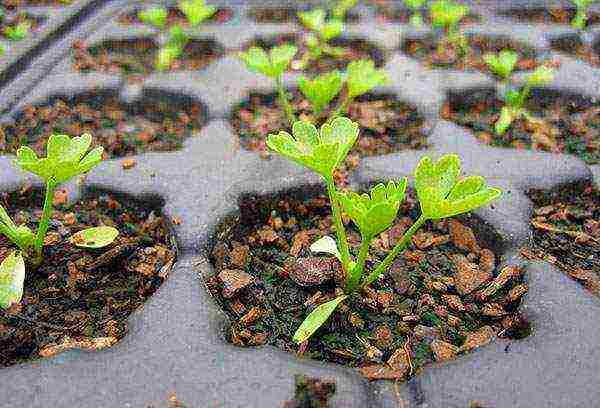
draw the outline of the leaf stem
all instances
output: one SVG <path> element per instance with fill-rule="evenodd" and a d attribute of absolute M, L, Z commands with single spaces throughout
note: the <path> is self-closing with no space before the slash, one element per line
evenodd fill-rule
<path fill-rule="evenodd" d="M 346 281 L 348 282 L 350 275 L 349 267 L 350 261 L 350 256 L 345 229 L 341 217 L 341 213 L 336 195 L 336 187 L 332 177 L 326 177 L 325 181 L 332 210 L 337 239 L 340 250 L 342 265 L 344 271 L 346 275 Z"/>
<path fill-rule="evenodd" d="M 281 105 L 282 109 L 284 109 L 286 115 L 291 127 L 296 122 L 296 118 L 292 107 L 282 81 L 281 76 L 277 76 L 276 79 L 276 85 L 277 83 L 279 101 Z"/>
<path fill-rule="evenodd" d="M 355 265 L 349 273 L 349 279 L 347 280 L 346 291 L 349 293 L 355 291 L 360 283 L 364 269 L 369 250 L 370 244 L 372 240 L 372 237 L 362 237 L 362 239 L 358 257 Z"/>
<path fill-rule="evenodd" d="M 405 233 L 400 241 L 377 267 L 362 283 L 362 287 L 368 286 L 390 267 L 392 263 L 402 250 L 407 246 L 415 232 L 424 224 L 427 219 L 422 213 L 421 215 Z"/>
<path fill-rule="evenodd" d="M 42 249 L 44 241 L 45 236 L 49 226 L 49 222 L 52 211 L 53 205 L 53 200 L 54 194 L 57 184 L 53 179 L 48 179 L 46 185 L 46 190 L 42 216 L 40 220 L 35 240 L 34 245 L 36 252 L 37 257 L 41 259 L 42 253 Z"/>

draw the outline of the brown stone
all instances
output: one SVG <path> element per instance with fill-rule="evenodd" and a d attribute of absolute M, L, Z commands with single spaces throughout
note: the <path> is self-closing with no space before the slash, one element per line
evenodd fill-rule
<path fill-rule="evenodd" d="M 321 284 L 332 278 L 337 274 L 341 274 L 341 263 L 335 258 L 311 257 L 303 257 L 299 258 L 288 258 L 284 264 L 284 268 L 287 272 L 290 278 L 299 285 L 305 287 L 316 286 Z"/>
<path fill-rule="evenodd" d="M 435 339 L 430 345 L 435 357 L 436 361 L 447 361 L 451 360 L 455 358 L 458 352 L 458 347 L 455 346 L 447 342 L 441 340 Z"/>
<path fill-rule="evenodd" d="M 228 269 L 220 272 L 218 276 L 224 286 L 222 294 L 225 298 L 231 298 L 238 292 L 242 289 L 246 287 L 254 282 L 254 277 L 245 272 L 241 270 L 234 270 Z"/>

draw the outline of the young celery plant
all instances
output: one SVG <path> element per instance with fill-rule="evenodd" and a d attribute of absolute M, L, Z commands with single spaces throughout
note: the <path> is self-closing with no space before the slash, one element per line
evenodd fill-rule
<path fill-rule="evenodd" d="M 188 35 L 181 26 L 176 25 L 170 28 L 168 32 L 168 38 L 158 51 L 155 62 L 155 66 L 158 71 L 164 71 L 169 69 L 175 60 L 177 60 L 183 52 L 189 40 L 189 36 Z"/>
<path fill-rule="evenodd" d="M 16 165 L 21 168 L 42 178 L 46 184 L 46 190 L 42 213 L 35 235 L 26 225 L 16 225 L 2 206 L 0 206 L 0 233 L 7 237 L 19 250 L 11 253 L 0 265 L 0 308 L 8 308 L 13 304 L 19 302 L 22 296 L 25 271 L 25 261 L 35 267 L 41 263 L 43 259 L 42 251 L 45 237 L 48 230 L 53 207 L 54 194 L 58 186 L 76 176 L 87 172 L 100 163 L 102 159 L 103 147 L 97 147 L 88 152 L 92 139 L 91 135 L 86 134 L 71 139 L 68 135 L 52 135 L 49 139 L 47 145 L 47 157 L 40 159 L 31 148 L 24 146 L 17 151 Z M 118 231 L 111 227 L 95 227 L 86 230 L 82 230 L 73 236 L 72 241 L 75 245 L 86 247 L 101 247 L 109 244 L 118 236 Z"/>
<path fill-rule="evenodd" d="M 405 5 L 409 8 L 411 12 L 410 23 L 415 27 L 423 27 L 424 21 L 421 12 L 422 7 L 426 4 L 426 0 L 404 0 Z"/>
<path fill-rule="evenodd" d="M 196 27 L 211 17 L 216 13 L 217 9 L 215 6 L 210 5 L 206 5 L 204 0 L 183 0 L 178 3 L 178 7 L 181 12 L 185 15 L 188 22 L 192 27 Z"/>
<path fill-rule="evenodd" d="M 524 107 L 533 87 L 548 84 L 553 80 L 554 73 L 554 69 L 544 66 L 540 66 L 532 73 L 527 76 L 524 84 L 520 89 L 515 87 L 511 82 L 512 75 L 518 56 L 513 51 L 503 50 L 498 55 L 490 54 L 484 56 L 485 61 L 493 72 L 503 79 L 504 91 L 504 105 L 501 110 L 500 116 L 493 127 L 497 135 L 504 135 L 513 122 L 521 117 L 533 121 L 533 119 Z"/>
<path fill-rule="evenodd" d="M 433 26 L 438 29 L 442 29 L 445 34 L 445 41 L 455 47 L 465 56 L 468 51 L 468 45 L 466 37 L 461 33 L 459 24 L 462 19 L 469 14 L 470 10 L 468 6 L 456 2 L 451 0 L 437 0 L 430 5 L 430 15 Z M 442 54 L 444 47 L 444 42 L 438 41 L 438 52 Z"/>
<path fill-rule="evenodd" d="M 574 18 L 571 22 L 571 27 L 581 30 L 585 29 L 586 23 L 588 18 L 587 13 L 589 6 L 597 0 L 572 0 L 576 8 L 576 14 Z"/>
<path fill-rule="evenodd" d="M 282 77 L 297 52 L 297 47 L 290 44 L 284 44 L 272 48 L 268 53 L 260 47 L 252 47 L 245 52 L 240 52 L 239 57 L 250 71 L 262 74 L 275 80 L 278 91 L 278 99 L 281 107 L 284 111 L 289 121 L 291 126 L 296 120 L 294 112 L 290 102 L 290 98 L 283 85 Z"/>
<path fill-rule="evenodd" d="M 4 32 L 7 38 L 13 41 L 19 41 L 25 39 L 29 33 L 31 26 L 31 22 L 26 20 L 20 22 L 13 26 L 8 26 L 4 28 Z"/>
<path fill-rule="evenodd" d="M 345 299 L 376 280 L 379 276 L 387 271 L 397 256 L 406 248 L 415 232 L 428 220 L 437 220 L 465 213 L 488 203 L 501 195 L 501 190 L 486 187 L 483 177 L 473 176 L 460 179 L 460 161 L 457 155 L 449 154 L 442 157 L 436 162 L 427 157 L 422 158 L 415 171 L 415 187 L 421 208 L 421 215 L 381 263 L 370 272 L 366 272 L 366 263 L 371 242 L 377 235 L 391 227 L 405 195 L 407 180 L 376 185 L 367 195 L 338 191 L 333 180 L 333 172 L 344 160 L 358 138 L 359 129 L 357 124 L 343 116 L 323 125 L 319 131 L 310 122 L 294 122 L 291 135 L 283 131 L 268 136 L 267 144 L 270 149 L 299 164 L 308 167 L 323 178 L 329 197 L 337 240 L 337 247 L 326 249 L 339 258 L 345 275 L 345 294 L 320 305 L 309 314 L 295 333 L 294 340 L 298 343 L 308 340 Z M 351 256 L 341 215 L 342 211 L 355 223 L 361 233 L 362 241 L 356 261 Z M 328 242 L 322 242 L 317 247 L 327 248 Z"/>
<path fill-rule="evenodd" d="M 166 8 L 162 7 L 152 7 L 138 11 L 137 15 L 140 21 L 145 24 L 150 25 L 162 30 L 166 27 L 168 12 Z"/>
<path fill-rule="evenodd" d="M 319 58 L 324 54 L 327 54 L 336 57 L 343 55 L 345 53 L 345 49 L 341 47 L 336 47 L 329 44 L 329 41 L 341 35 L 344 29 L 344 24 L 342 19 L 334 18 L 327 19 L 325 9 L 317 8 L 312 10 L 298 13 L 298 17 L 303 25 L 311 32 L 305 36 L 305 43 L 308 50 L 302 57 L 298 63 L 297 68 L 302 69 L 306 67 L 310 62 Z"/>
<path fill-rule="evenodd" d="M 356 6 L 358 0 L 340 0 L 335 3 L 331 9 L 331 14 L 333 18 L 342 21 L 344 21 L 349 10 Z"/>

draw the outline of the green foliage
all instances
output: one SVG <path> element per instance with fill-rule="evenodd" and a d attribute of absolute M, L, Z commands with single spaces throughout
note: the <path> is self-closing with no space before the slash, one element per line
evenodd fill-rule
<path fill-rule="evenodd" d="M 120 232 L 116 228 L 107 226 L 100 226 L 98 227 L 94 227 L 79 231 L 71 237 L 71 242 L 78 247 L 91 248 L 101 248 L 111 244 L 116 239 Z"/>
<path fill-rule="evenodd" d="M 140 21 L 146 24 L 151 25 L 157 28 L 162 29 L 166 26 L 168 11 L 163 7 L 151 7 L 146 9 L 138 11 L 137 15 Z"/>
<path fill-rule="evenodd" d="M 16 245 L 23 251 L 25 251 L 33 244 L 34 236 L 33 232 L 26 226 L 22 225 L 18 226 L 14 224 L 14 223 L 4 208 L 0 204 L 0 233 L 7 237 L 12 242 Z"/>
<path fill-rule="evenodd" d="M 572 0 L 572 1 L 576 7 L 576 14 L 574 18 L 571 22 L 572 27 L 576 28 L 581 30 L 585 28 L 588 17 L 587 18 L 587 13 L 589 6 L 597 0 Z"/>
<path fill-rule="evenodd" d="M 308 29 L 318 34 L 321 39 L 326 42 L 341 35 L 344 29 L 344 25 L 343 20 L 336 18 L 326 19 L 326 11 L 320 8 L 316 8 L 309 11 L 302 12 L 298 12 L 298 17 L 301 23 Z"/>
<path fill-rule="evenodd" d="M 427 0 L 404 0 L 404 4 L 409 8 L 412 10 L 417 10 L 423 7 L 425 4 Z"/>
<path fill-rule="evenodd" d="M 174 26 L 169 30 L 167 42 L 159 49 L 155 63 L 156 70 L 164 71 L 169 69 L 173 63 L 182 53 L 189 40 L 189 37 L 182 27 L 178 26 Z"/>
<path fill-rule="evenodd" d="M 8 38 L 13 41 L 19 41 L 24 39 L 28 36 L 31 26 L 31 22 L 26 20 L 20 22 L 13 26 L 8 26 L 4 28 L 4 32 L 7 37 Z"/>
<path fill-rule="evenodd" d="M 415 187 L 419 200 L 423 217 L 432 220 L 447 218 L 467 212 L 487 204 L 501 195 L 500 189 L 486 187 L 484 178 L 479 176 L 469 176 L 459 180 L 460 170 L 460 158 L 454 154 L 443 155 L 435 164 L 429 157 L 422 158 L 415 171 Z"/>
<path fill-rule="evenodd" d="M 25 266 L 23 256 L 17 251 L 13 251 L 4 259 L 0 265 L 0 308 L 7 309 L 13 305 L 20 302 L 23 294 L 23 287 L 25 276 Z"/>
<path fill-rule="evenodd" d="M 309 339 L 326 321 L 335 310 L 348 296 L 343 295 L 320 305 L 311 312 L 294 334 L 293 339 L 296 343 L 301 343 Z"/>
<path fill-rule="evenodd" d="M 311 103 L 313 110 L 316 115 L 320 114 L 323 110 L 340 92 L 343 86 L 343 81 L 341 73 L 338 70 L 320 75 L 311 80 L 303 76 L 299 77 L 298 82 L 298 88 L 302 93 Z"/>
<path fill-rule="evenodd" d="M 297 52 L 297 47 L 290 44 L 284 44 L 272 48 L 268 53 L 260 47 L 251 47 L 248 51 L 239 53 L 240 60 L 242 60 L 250 71 L 260 73 L 271 78 L 275 78 L 280 77 L 287 68 Z"/>
<path fill-rule="evenodd" d="M 292 130 L 293 136 L 283 130 L 276 134 L 270 134 L 267 139 L 267 146 L 274 151 L 295 162 L 311 169 L 326 179 L 331 179 L 334 171 L 344 160 L 357 139 L 359 131 L 358 125 L 347 118 L 337 118 L 330 123 L 322 124 L 320 133 L 315 126 L 309 122 L 301 121 L 294 123 Z"/>
<path fill-rule="evenodd" d="M 346 78 L 349 97 L 354 98 L 372 90 L 375 87 L 384 85 L 387 81 L 387 75 L 384 69 L 376 69 L 373 60 L 362 60 L 354 61 L 349 64 L 347 68 Z"/>
<path fill-rule="evenodd" d="M 358 194 L 354 192 L 346 192 L 338 194 L 338 198 L 341 205 L 342 209 L 357 226 L 362 236 L 369 239 L 390 228 L 393 222 L 396 217 L 401 203 L 404 199 L 407 185 L 407 180 L 406 178 L 398 182 L 391 181 L 387 184 L 380 183 L 371 189 L 370 194 Z"/>
<path fill-rule="evenodd" d="M 216 13 L 217 9 L 215 6 L 210 5 L 206 5 L 204 0 L 183 0 L 178 3 L 178 7 L 180 10 L 186 17 L 188 21 L 191 26 L 195 27 L 211 17 Z"/>
<path fill-rule="evenodd" d="M 464 17 L 468 15 L 470 11 L 469 7 L 451 0 L 437 0 L 430 4 L 430 14 L 433 26 L 437 28 L 443 28 L 447 30 L 451 30 L 457 26 Z"/>
<path fill-rule="evenodd" d="M 333 18 L 344 21 L 346 15 L 349 10 L 356 6 L 358 0 L 340 0 L 332 7 L 332 14 Z"/>
<path fill-rule="evenodd" d="M 504 80 L 509 79 L 513 72 L 515 67 L 518 60 L 518 54 L 511 50 L 505 49 L 496 54 L 489 53 L 483 56 L 486 63 L 489 67 L 491 71 L 500 77 Z"/>
<path fill-rule="evenodd" d="M 91 134 L 85 134 L 81 136 L 72 138 L 66 135 L 53 135 L 48 139 L 47 148 L 47 158 L 38 158 L 37 154 L 30 148 L 26 146 L 20 147 L 17 152 L 17 157 L 15 163 L 22 169 L 37 175 L 47 182 L 50 181 L 55 184 L 61 184 L 76 176 L 87 172 L 100 163 L 102 159 L 103 148 L 99 146 L 88 152 L 92 139 Z"/>

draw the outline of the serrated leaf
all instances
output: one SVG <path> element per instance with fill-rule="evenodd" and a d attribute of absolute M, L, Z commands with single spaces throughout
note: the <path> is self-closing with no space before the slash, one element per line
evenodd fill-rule
<path fill-rule="evenodd" d="M 13 305 L 20 302 L 23 294 L 23 287 L 25 276 L 25 266 L 23 258 L 20 252 L 12 251 L 0 264 L 0 307 L 7 309 Z"/>
<path fill-rule="evenodd" d="M 318 115 L 323 111 L 334 98 L 338 95 L 342 88 L 343 84 L 342 76 L 339 71 L 334 71 L 320 75 L 311 80 L 303 76 L 299 77 L 298 82 L 298 88 L 302 93 L 311 103 L 314 113 Z"/>
<path fill-rule="evenodd" d="M 320 28 L 318 32 L 320 36 L 324 41 L 328 41 L 341 35 L 344 29 L 344 24 L 341 20 L 337 19 L 331 19 L 324 23 Z"/>
<path fill-rule="evenodd" d="M 320 305 L 312 311 L 302 323 L 295 333 L 293 337 L 294 342 L 301 343 L 309 339 L 327 320 L 339 305 L 342 302 L 348 297 L 343 295 Z"/>
<path fill-rule="evenodd" d="M 290 44 L 283 44 L 273 48 L 268 53 L 260 47 L 251 47 L 246 52 L 242 52 L 238 55 L 250 71 L 259 73 L 272 78 L 276 78 L 283 74 L 283 73 L 287 68 L 297 52 L 297 47 Z"/>
<path fill-rule="evenodd" d="M 362 60 L 354 61 L 349 64 L 347 68 L 346 78 L 349 97 L 354 98 L 372 90 L 375 87 L 384 85 L 387 81 L 387 73 L 382 69 L 376 69 L 373 60 Z"/>
<path fill-rule="evenodd" d="M 467 16 L 470 10 L 468 6 L 456 2 L 451 0 L 438 0 L 430 4 L 430 14 L 433 26 L 440 28 L 448 28 L 456 25 L 466 16 Z"/>
<path fill-rule="evenodd" d="M 120 232 L 115 228 L 107 226 L 100 226 L 98 227 L 94 227 L 82 230 L 73 235 L 70 240 L 73 244 L 79 247 L 90 248 L 101 248 L 111 244 L 116 239 Z"/>
<path fill-rule="evenodd" d="M 490 53 L 484 55 L 484 59 L 486 63 L 490 68 L 492 72 L 504 79 L 509 78 L 513 71 L 515 67 L 518 60 L 518 54 L 511 50 L 502 50 L 498 55 Z"/>
<path fill-rule="evenodd" d="M 341 263 L 341 255 L 337 247 L 337 243 L 332 237 L 328 236 L 323 236 L 312 244 L 309 248 L 311 252 L 316 253 L 327 253 L 332 255 L 336 257 Z"/>
<path fill-rule="evenodd" d="M 494 126 L 495 133 L 499 135 L 503 135 L 508 129 L 516 118 L 515 111 L 507 106 L 502 107 L 500 115 Z"/>
<path fill-rule="evenodd" d="M 31 22 L 26 20 L 20 22 L 13 26 L 5 26 L 4 31 L 5 35 L 12 41 L 18 41 L 22 40 L 26 38 L 30 30 L 31 26 Z"/>
<path fill-rule="evenodd" d="M 527 83 L 532 86 L 539 86 L 547 84 L 553 81 L 554 77 L 554 69 L 544 66 L 540 66 L 535 69 L 535 71 L 529 75 L 527 79 Z"/>
<path fill-rule="evenodd" d="M 191 26 L 197 26 L 207 19 L 213 16 L 218 9 L 214 6 L 205 4 L 204 0 L 183 0 L 178 3 L 178 7 L 180 10 L 186 17 L 188 21 Z"/>
<path fill-rule="evenodd" d="M 319 31 L 321 27 L 325 21 L 326 11 L 320 8 L 316 8 L 311 10 L 307 11 L 298 12 L 297 15 L 301 23 L 307 28 L 313 31 Z"/>
<path fill-rule="evenodd" d="M 405 5 L 409 8 L 414 10 L 419 9 L 425 5 L 426 0 L 404 0 Z"/>
<path fill-rule="evenodd" d="M 138 11 L 138 17 L 143 23 L 154 26 L 160 29 L 164 28 L 166 25 L 168 13 L 164 7 L 150 7 L 150 8 Z"/>
<path fill-rule="evenodd" d="M 332 13 L 333 17 L 339 19 L 343 21 L 348 11 L 352 8 L 356 6 L 358 0 L 339 0 L 332 9 Z"/>
<path fill-rule="evenodd" d="M 287 68 L 297 52 L 297 47 L 293 45 L 289 44 L 284 44 L 271 48 L 269 53 L 274 77 L 282 74 Z"/>

